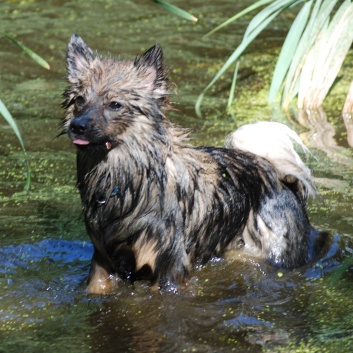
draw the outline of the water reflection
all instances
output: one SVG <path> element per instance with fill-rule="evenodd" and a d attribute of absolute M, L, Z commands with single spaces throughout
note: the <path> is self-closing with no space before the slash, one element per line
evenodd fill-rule
<path fill-rule="evenodd" d="M 323 108 L 321 108 L 314 110 L 298 110 L 297 121 L 298 119 L 299 124 L 309 130 L 301 135 L 307 145 L 312 146 L 312 147 L 324 152 L 329 157 L 331 161 L 350 166 L 352 166 L 352 157 L 344 147 L 338 146 L 335 137 L 336 131 L 333 125 L 329 122 L 326 114 Z M 348 142 L 351 137 L 353 125 L 346 114 L 346 119 L 344 119 L 347 131 Z"/>

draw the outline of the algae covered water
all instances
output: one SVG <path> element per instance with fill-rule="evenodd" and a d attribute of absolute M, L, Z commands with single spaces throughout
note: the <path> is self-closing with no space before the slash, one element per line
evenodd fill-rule
<path fill-rule="evenodd" d="M 25 182 L 25 161 L 19 145 L 11 129 L 4 120 L 0 121 L 0 352 L 16 352 L 20 349 L 30 352 L 331 352 L 351 352 L 353 348 L 353 310 L 352 209 L 353 199 L 352 184 L 353 168 L 352 149 L 349 144 L 349 122 L 343 120 L 340 113 L 353 72 L 353 61 L 350 56 L 322 111 L 282 113 L 267 106 L 266 101 L 270 77 L 282 42 L 293 15 L 289 12 L 267 29 L 242 59 L 235 104 L 229 113 L 225 109 L 232 73 L 228 73 L 205 99 L 202 118 L 195 117 L 194 106 L 197 96 L 208 83 L 241 39 L 247 24 L 245 18 L 206 40 L 202 36 L 229 16 L 253 2 L 249 1 L 172 1 L 200 19 L 196 24 L 175 17 L 151 1 L 97 0 L 69 2 L 61 0 L 45 1 L 4 1 L 0 4 L 0 30 L 15 36 L 46 59 L 51 65 L 51 71 L 45 71 L 21 53 L 12 43 L 0 37 L 0 96 L 17 121 L 30 157 L 32 172 L 32 188 L 28 195 L 21 192 Z M 162 45 L 176 93 L 170 98 L 177 109 L 168 115 L 174 122 L 193 129 L 192 143 L 196 145 L 222 145 L 225 136 L 238 126 L 250 121 L 271 120 L 284 122 L 295 129 L 315 155 L 307 160 L 316 179 L 320 196 L 309 204 L 310 217 L 315 228 L 330 234 L 319 260 L 293 271 L 284 271 L 272 268 L 245 256 L 228 261 L 216 259 L 207 265 L 196 269 L 186 290 L 181 291 L 175 288 L 155 293 L 143 281 L 134 285 L 122 283 L 115 295 L 107 296 L 89 296 L 84 292 L 92 250 L 82 219 L 79 196 L 75 186 L 75 150 L 65 135 L 56 139 L 63 114 L 61 94 L 65 88 L 65 53 L 68 40 L 73 32 L 80 34 L 90 47 L 114 57 L 133 58 L 156 43 Z"/>

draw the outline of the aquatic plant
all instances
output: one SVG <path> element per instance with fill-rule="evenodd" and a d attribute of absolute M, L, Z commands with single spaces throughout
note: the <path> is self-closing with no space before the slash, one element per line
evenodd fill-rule
<path fill-rule="evenodd" d="M 29 191 L 31 178 L 30 167 L 29 159 L 25 148 L 23 140 L 17 125 L 14 119 L 4 103 L 0 100 L 0 113 L 8 123 L 11 127 L 17 137 L 19 141 L 25 157 L 27 173 L 26 183 L 24 189 L 25 191 Z M 48 63 L 38 55 L 26 46 L 11 36 L 7 34 L 0 32 L 0 35 L 10 41 L 16 45 L 25 53 L 30 57 L 38 64 L 46 69 L 51 69 Z"/>
<path fill-rule="evenodd" d="M 292 24 L 282 47 L 272 79 L 268 100 L 272 104 L 278 97 L 283 108 L 287 109 L 291 101 L 298 96 L 298 106 L 302 108 L 317 108 L 321 105 L 333 83 L 353 41 L 353 5 L 350 0 L 341 1 L 335 0 L 260 0 L 235 15 L 204 36 L 207 37 L 248 13 L 262 6 L 268 5 L 254 16 L 249 24 L 241 42 L 221 68 L 199 96 L 195 106 L 197 114 L 201 115 L 201 103 L 205 94 L 234 63 L 235 68 L 228 103 L 229 108 L 234 99 L 234 91 L 239 64 L 239 59 L 244 51 L 265 28 L 281 13 L 286 10 L 291 10 L 297 5 L 302 4 L 302 7 L 296 16 Z"/>

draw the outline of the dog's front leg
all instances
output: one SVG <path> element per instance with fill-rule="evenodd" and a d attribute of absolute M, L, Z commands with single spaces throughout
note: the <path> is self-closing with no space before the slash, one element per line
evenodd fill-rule
<path fill-rule="evenodd" d="M 113 292 L 117 288 L 118 284 L 117 285 L 118 280 L 116 276 L 115 276 L 106 269 L 106 267 L 101 264 L 97 255 L 95 251 L 93 256 L 90 269 L 90 273 L 88 279 L 88 285 L 86 291 L 91 294 L 109 294 Z"/>

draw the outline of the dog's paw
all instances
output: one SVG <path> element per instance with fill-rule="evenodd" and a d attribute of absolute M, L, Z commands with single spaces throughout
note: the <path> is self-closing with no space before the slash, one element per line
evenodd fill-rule
<path fill-rule="evenodd" d="M 90 294 L 98 294 L 96 295 L 109 294 L 113 293 L 117 290 L 118 286 L 118 282 L 119 280 L 116 276 L 112 275 L 107 276 L 109 277 L 101 278 L 95 278 L 91 279 L 86 289 L 86 292 Z"/>

